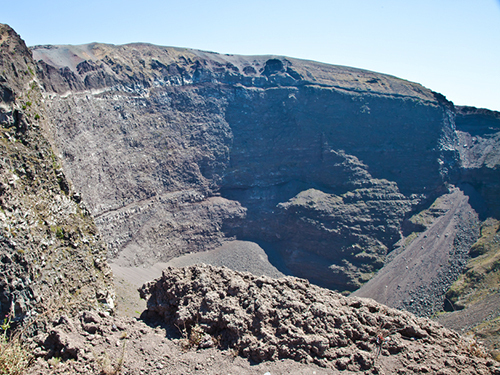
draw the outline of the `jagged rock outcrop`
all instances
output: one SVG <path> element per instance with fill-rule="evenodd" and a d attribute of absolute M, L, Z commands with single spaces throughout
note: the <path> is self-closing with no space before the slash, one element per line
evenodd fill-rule
<path fill-rule="evenodd" d="M 0 254 L 0 314 L 4 317 L 8 313 L 14 322 L 42 313 L 63 310 L 68 313 L 87 308 L 112 310 L 114 294 L 111 279 L 111 271 L 106 260 L 106 245 L 99 237 L 92 218 L 67 179 L 48 140 L 46 128 L 52 123 L 45 109 L 34 62 L 30 51 L 16 33 L 7 25 L 0 25 Z"/>
<path fill-rule="evenodd" d="M 82 46 L 39 46 L 32 49 L 45 90 L 46 105 L 55 125 L 53 132 L 67 174 L 85 201 L 110 249 L 110 256 L 121 265 L 135 265 L 170 259 L 181 254 L 214 248 L 229 238 L 249 240 L 279 254 L 284 272 L 311 279 L 322 285 L 340 290 L 354 290 L 378 269 L 399 238 L 403 220 L 422 203 L 442 193 L 460 159 L 453 119 L 453 105 L 437 94 L 417 84 L 377 73 L 275 56 L 244 57 L 140 44 L 121 46 L 91 44 Z M 315 205 L 302 198 L 313 194 Z"/>
<path fill-rule="evenodd" d="M 337 293 L 311 285 L 306 280 L 290 277 L 278 279 L 237 272 L 229 269 L 202 265 L 178 269 L 169 268 L 164 271 L 162 277 L 143 286 L 140 290 L 142 298 L 148 298 L 148 314 L 162 320 L 169 325 L 186 330 L 186 335 L 194 347 L 211 347 L 217 342 L 219 346 L 234 348 L 241 354 L 257 362 L 290 358 L 303 363 L 312 363 L 337 370 L 360 371 L 372 369 L 376 373 L 384 368 L 391 373 L 493 373 L 495 369 L 487 365 L 487 361 L 473 355 L 462 337 L 430 320 L 422 318 L 381 305 L 370 299 L 344 297 Z"/>
<path fill-rule="evenodd" d="M 165 269 L 162 277 L 142 287 L 143 297 L 149 297 L 149 309 L 144 312 L 142 320 L 126 318 L 93 311 L 83 311 L 72 317 L 62 315 L 49 322 L 49 330 L 40 333 L 27 342 L 36 358 L 26 374 L 97 374 L 117 372 L 135 374 L 172 374 L 201 373 L 210 375 L 236 373 L 245 375 L 270 373 L 275 374 L 313 373 L 318 374 L 413 374 L 430 373 L 443 375 L 454 374 L 500 374 L 499 363 L 487 357 L 482 346 L 472 339 L 460 336 L 432 321 L 379 304 L 370 299 L 344 297 L 337 293 L 311 285 L 307 280 L 290 277 L 275 279 L 209 266 Z"/>
<path fill-rule="evenodd" d="M 282 211 L 283 218 L 279 220 L 284 228 L 283 233 L 286 245 L 286 254 L 290 254 L 288 262 L 289 267 L 295 269 L 306 269 L 310 280 L 319 285 L 333 286 L 323 280 L 329 280 L 334 275 L 336 289 L 341 290 L 346 287 L 357 288 L 370 278 L 374 270 L 381 267 L 384 263 L 386 254 L 391 250 L 392 244 L 399 239 L 402 220 L 418 200 L 409 199 L 399 192 L 395 183 L 384 180 L 371 179 L 368 185 L 340 195 L 330 194 L 314 189 L 303 191 L 285 203 L 278 204 L 277 208 Z M 297 216 L 302 219 L 297 222 Z"/>

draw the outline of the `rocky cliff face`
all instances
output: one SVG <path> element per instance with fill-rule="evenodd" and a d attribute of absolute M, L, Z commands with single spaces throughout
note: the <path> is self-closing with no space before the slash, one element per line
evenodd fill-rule
<path fill-rule="evenodd" d="M 48 141 L 46 129 L 52 122 L 45 109 L 43 97 L 36 74 L 37 69 L 30 51 L 16 33 L 7 25 L 0 25 L 0 253 L 0 313 L 4 316 L 10 313 L 12 319 L 19 320 L 42 313 L 62 309 L 69 312 L 83 308 L 112 309 L 114 295 L 110 277 L 110 270 L 106 261 L 106 246 L 99 238 L 93 220 L 66 178 L 60 163 Z"/>
<path fill-rule="evenodd" d="M 170 259 L 184 253 L 210 249 L 231 238 L 250 240 L 258 243 L 279 260 L 281 270 L 339 290 L 352 290 L 371 277 L 400 238 L 404 220 L 446 190 L 446 184 L 457 178 L 460 158 L 453 105 L 437 94 L 417 84 L 377 73 L 275 56 L 244 57 L 140 44 L 121 46 L 93 44 L 82 46 L 40 46 L 32 49 L 44 90 L 49 115 L 54 121 L 53 134 L 67 175 L 81 193 L 110 249 L 110 258 L 122 265 L 135 265 Z"/>
<path fill-rule="evenodd" d="M 496 217 L 500 217 L 500 196 L 499 192 L 500 186 L 500 113 L 472 107 L 457 107 L 456 112 L 456 132 L 459 139 L 457 147 L 460 153 L 461 167 L 461 179 L 470 183 L 477 189 L 486 202 L 489 214 Z"/>
<path fill-rule="evenodd" d="M 480 223 L 489 216 L 500 217 L 500 113 L 468 107 L 455 107 L 442 96 L 414 83 L 377 73 L 275 56 L 237 56 L 143 44 L 126 45 L 38 46 L 29 50 L 11 28 L 2 24 L 0 44 L 0 204 L 1 312 L 13 311 L 18 319 L 51 309 L 71 310 L 112 308 L 113 296 L 106 257 L 118 266 L 145 266 L 189 253 L 254 242 L 261 246 L 281 272 L 309 279 L 316 284 L 347 292 L 364 285 L 357 293 L 425 316 L 441 310 L 447 289 L 466 267 L 471 245 L 478 239 Z M 492 236 L 488 264 L 496 278 L 496 237 Z"/>

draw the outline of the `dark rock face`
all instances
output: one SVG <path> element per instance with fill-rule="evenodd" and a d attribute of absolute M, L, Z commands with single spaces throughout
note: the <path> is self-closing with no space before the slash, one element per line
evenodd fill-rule
<path fill-rule="evenodd" d="M 43 98 L 35 75 L 36 67 L 30 51 L 16 33 L 7 25 L 0 25 L 0 139 L 0 313 L 3 317 L 8 313 L 15 322 L 48 311 L 54 312 L 62 309 L 68 312 L 74 312 L 84 307 L 113 309 L 114 294 L 111 284 L 111 271 L 107 264 L 105 243 L 99 239 L 93 219 L 83 205 L 77 204 L 81 199 L 72 189 L 48 140 L 46 129 L 51 124 L 43 105 Z"/>
<path fill-rule="evenodd" d="M 497 168 L 465 165 L 471 156 L 459 148 L 468 130 L 455 130 L 455 117 L 471 119 L 472 113 L 457 110 L 444 97 L 416 84 L 376 73 L 274 56 L 241 57 L 141 44 L 122 46 L 92 44 L 81 46 L 33 47 L 50 117 L 54 119 L 54 138 L 63 159 L 66 174 L 81 193 L 110 249 L 110 256 L 123 265 L 135 265 L 169 259 L 185 253 L 211 249 L 230 238 L 254 241 L 279 257 L 282 270 L 337 290 L 353 290 L 372 276 L 401 237 L 407 219 L 447 191 L 447 185 L 465 180 L 475 187 L 489 203 L 495 204 Z M 482 142 L 496 148 L 493 136 Z M 484 178 L 491 182 L 483 186 L 480 182 Z"/>
<path fill-rule="evenodd" d="M 411 201 L 398 192 L 394 184 L 390 185 L 387 181 L 371 180 L 372 185 L 339 196 L 312 189 L 302 192 L 287 202 L 279 204 L 278 208 L 282 210 L 284 227 L 281 236 L 286 239 L 283 246 L 291 260 L 287 266 L 297 274 L 308 274 L 311 280 L 319 285 L 330 285 L 326 282 L 333 274 L 336 285 L 334 287 L 341 290 L 346 285 L 350 288 L 357 288 L 368 279 L 366 275 L 383 265 L 385 257 L 392 245 L 399 237 L 399 229 L 401 225 L 401 219 L 411 208 Z M 297 223 L 297 217 L 306 218 L 301 220 Z"/>
<path fill-rule="evenodd" d="M 500 218 L 500 113 L 471 107 L 457 107 L 456 121 L 456 126 L 458 138 L 458 143 L 457 148 L 460 152 L 461 164 L 461 179 L 471 184 L 481 195 L 487 204 L 490 215 Z"/>
<path fill-rule="evenodd" d="M 245 223 L 239 224 L 235 235 L 272 242 L 284 256 L 287 267 L 297 276 L 308 278 L 321 285 L 341 290 L 357 288 L 366 276 L 380 266 L 385 256 L 399 238 L 399 230 L 404 217 L 421 200 L 440 187 L 447 178 L 447 166 L 454 164 L 456 153 L 446 150 L 448 126 L 442 119 L 449 109 L 436 105 L 422 105 L 416 101 L 381 97 L 369 94 L 342 93 L 332 89 L 306 86 L 270 89 L 258 94 L 241 89 L 243 100 L 238 99 L 231 103 L 226 116 L 233 132 L 233 146 L 222 189 L 223 195 L 240 202 L 248 211 Z M 300 199 L 300 193 L 315 188 L 317 203 L 331 206 L 326 210 Z M 328 200 L 343 195 L 342 201 L 333 206 Z M 415 139 L 408 137 L 413 131 Z"/>

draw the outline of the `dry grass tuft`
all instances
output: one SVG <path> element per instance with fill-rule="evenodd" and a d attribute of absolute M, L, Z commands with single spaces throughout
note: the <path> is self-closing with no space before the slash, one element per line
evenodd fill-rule
<path fill-rule="evenodd" d="M 487 358 L 488 354 L 487 350 L 482 344 L 478 342 L 473 334 L 468 334 L 464 337 L 464 341 L 462 343 L 463 349 L 465 349 L 469 354 L 469 355 L 481 358 Z"/>
<path fill-rule="evenodd" d="M 180 346 L 185 350 L 196 349 L 205 345 L 209 345 L 207 347 L 211 347 L 218 346 L 219 342 L 218 338 L 208 335 L 198 323 L 197 323 L 188 329 L 187 330 L 185 326 L 183 330 L 177 327 L 182 334 L 183 338 L 179 340 Z"/>
<path fill-rule="evenodd" d="M 113 364 L 113 362 L 106 351 L 101 355 L 99 356 L 93 353 L 97 363 L 101 369 L 100 374 L 103 375 L 116 375 L 120 374 L 123 369 L 126 342 L 124 340 L 121 354 L 116 363 L 117 364 Z"/>
<path fill-rule="evenodd" d="M 6 316 L 3 323 L 0 327 L 1 331 L 0 336 L 0 374 L 5 375 L 19 375 L 24 373 L 29 366 L 34 357 L 31 354 L 24 345 L 21 338 L 23 332 L 15 332 L 12 336 L 8 337 L 7 332 L 10 328 L 10 317 Z"/>
<path fill-rule="evenodd" d="M 180 330 L 183 337 L 180 341 L 180 344 L 183 349 L 188 350 L 193 348 L 197 348 L 201 342 L 205 334 L 202 328 L 197 324 L 190 328 L 190 332 L 185 328 L 182 330 Z"/>

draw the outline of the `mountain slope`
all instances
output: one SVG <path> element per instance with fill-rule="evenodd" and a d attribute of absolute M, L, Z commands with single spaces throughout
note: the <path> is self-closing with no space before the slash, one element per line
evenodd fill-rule
<path fill-rule="evenodd" d="M 106 261 L 106 247 L 99 237 L 93 220 L 66 178 L 47 136 L 46 129 L 52 121 L 44 109 L 43 98 L 35 72 L 36 66 L 32 59 L 30 51 L 16 33 L 7 25 L 0 25 L 0 247 L 0 267 L 2 277 L 0 281 L 0 313 L 16 322 L 48 312 L 65 311 L 78 311 L 83 308 L 113 310 L 114 299 L 111 272 Z"/>
<path fill-rule="evenodd" d="M 48 109 L 57 126 L 53 132 L 66 172 L 92 213 L 116 263 L 130 266 L 165 261 L 185 253 L 212 249 L 233 238 L 257 242 L 269 253 L 274 252 L 284 265 L 282 271 L 309 278 L 318 284 L 341 290 L 354 290 L 376 271 L 399 238 L 401 226 L 406 216 L 421 204 L 443 192 L 453 166 L 459 161 L 453 122 L 453 106 L 441 96 L 417 84 L 377 73 L 275 56 L 236 56 L 140 44 L 121 46 L 92 44 L 81 46 L 39 46 L 32 49 L 45 90 Z M 313 203 L 304 202 L 301 194 L 314 192 Z"/>
<path fill-rule="evenodd" d="M 203 255 L 253 248 L 259 260 L 237 259 L 247 269 L 255 271 L 261 265 L 272 272 L 304 277 L 316 284 L 347 293 L 356 290 L 382 302 L 428 316 L 443 308 L 447 297 L 457 307 L 465 306 L 457 330 L 472 322 L 466 315 L 484 306 L 482 296 L 496 302 L 496 237 L 488 231 L 500 213 L 499 112 L 455 106 L 442 96 L 415 83 L 372 72 L 277 56 L 236 56 L 143 44 L 126 45 L 38 46 L 29 50 L 13 30 L 2 24 L 0 63 L 0 151 L 1 261 L 0 309 L 19 320 L 49 311 L 78 316 L 79 323 L 64 317 L 48 322 L 34 340 L 39 356 L 71 355 L 89 350 L 78 345 L 99 330 L 88 323 L 115 322 L 106 313 L 113 310 L 114 295 L 107 258 L 122 270 L 139 266 L 148 274 L 149 266 L 195 252 L 220 249 Z M 488 316 L 473 320 L 477 331 L 491 336 L 494 325 L 479 325 L 499 312 L 495 305 Z M 356 371 L 367 354 L 358 354 L 350 359 Z M 476 345 L 459 348 L 455 349 L 471 355 Z M 487 253 L 469 260 L 482 245 Z M 419 358 L 406 356 L 409 365 Z M 144 336 L 153 332 L 143 327 Z M 474 282 L 483 276 L 485 283 Z M 276 268 L 267 266 L 268 258 Z"/>

